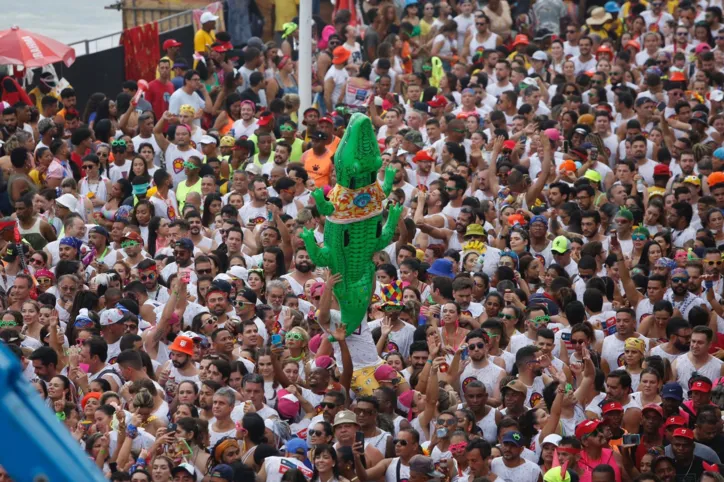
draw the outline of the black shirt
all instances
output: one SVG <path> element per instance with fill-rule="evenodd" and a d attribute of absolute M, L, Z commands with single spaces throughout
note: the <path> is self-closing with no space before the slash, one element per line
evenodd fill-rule
<path fill-rule="evenodd" d="M 676 482 L 698 482 L 705 471 L 702 463 L 703 459 L 695 455 L 691 463 L 681 464 L 677 461 L 675 466 L 676 472 Z"/>

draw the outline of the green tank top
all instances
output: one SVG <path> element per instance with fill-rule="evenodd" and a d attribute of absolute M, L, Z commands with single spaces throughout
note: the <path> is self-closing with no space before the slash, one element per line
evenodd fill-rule
<path fill-rule="evenodd" d="M 201 194 L 201 178 L 193 185 L 187 187 L 186 181 L 182 181 L 176 188 L 176 195 L 179 207 L 180 212 L 182 212 L 185 205 L 186 196 L 191 192 L 196 192 Z"/>

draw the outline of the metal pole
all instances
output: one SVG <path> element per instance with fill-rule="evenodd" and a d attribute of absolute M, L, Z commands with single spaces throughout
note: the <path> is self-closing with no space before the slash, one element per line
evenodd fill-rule
<path fill-rule="evenodd" d="M 300 110 L 298 116 L 300 123 L 303 118 L 303 112 L 312 105 L 312 4 L 313 0 L 300 0 L 299 25 L 299 53 L 298 64 L 299 76 Z"/>

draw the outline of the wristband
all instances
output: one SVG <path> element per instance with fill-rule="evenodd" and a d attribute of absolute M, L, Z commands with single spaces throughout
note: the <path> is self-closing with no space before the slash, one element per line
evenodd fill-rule
<path fill-rule="evenodd" d="M 433 361 L 429 359 L 428 358 L 427 363 L 432 364 L 433 362 Z"/>

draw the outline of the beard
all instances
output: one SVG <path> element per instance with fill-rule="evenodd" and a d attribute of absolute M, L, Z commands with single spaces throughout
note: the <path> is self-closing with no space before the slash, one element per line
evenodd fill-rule
<path fill-rule="evenodd" d="M 224 315 L 226 312 L 226 310 L 224 306 L 222 305 L 217 305 L 211 310 L 214 315 L 218 317 Z"/>
<path fill-rule="evenodd" d="M 674 347 L 678 350 L 683 353 L 685 353 L 689 351 L 690 347 L 688 344 L 683 344 L 678 342 L 674 342 Z"/>
<path fill-rule="evenodd" d="M 307 261 L 303 261 L 303 262 L 297 264 L 296 267 L 297 270 L 302 273 L 307 273 L 315 269 L 315 266 Z"/>
<path fill-rule="evenodd" d="M 680 285 L 673 288 L 672 289 L 673 293 L 678 296 L 684 296 L 687 294 L 688 290 L 688 286 L 684 285 Z"/>
<path fill-rule="evenodd" d="M 200 232 L 200 228 L 196 226 L 190 228 L 190 231 L 192 235 L 198 235 Z"/>
<path fill-rule="evenodd" d="M 187 365 L 188 361 L 188 360 L 182 363 L 178 361 L 174 360 L 172 360 L 172 364 L 175 368 L 179 369 L 183 368 Z"/>

